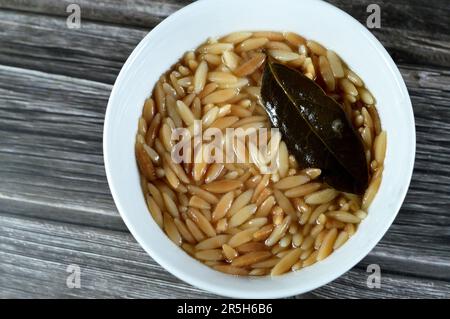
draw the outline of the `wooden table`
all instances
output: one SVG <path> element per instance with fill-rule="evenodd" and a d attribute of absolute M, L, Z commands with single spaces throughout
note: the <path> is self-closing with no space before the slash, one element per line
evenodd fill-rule
<path fill-rule="evenodd" d="M 180 281 L 159 266 L 140 248 L 123 223 L 112 200 L 105 175 L 102 153 L 102 127 L 107 101 L 116 76 L 129 54 L 146 33 L 168 15 L 187 4 L 188 0 L 128 0 L 74 0 L 81 8 L 81 29 L 69 29 L 66 25 L 66 8 L 71 0 L 0 0 L 0 297 L 39 298 L 49 297 L 124 298 L 206 298 L 217 297 Z M 399 67 L 410 93 L 415 112 L 417 135 L 417 152 L 414 174 L 409 192 L 397 219 L 383 239 L 365 259 L 350 271 L 333 282 L 298 298 L 311 297 L 388 298 L 450 297 L 450 22 L 450 5 L 448 1 L 432 0 L 378 0 L 381 10 L 381 28 L 371 30 L 387 49 Z M 365 24 L 368 14 L 365 9 L 373 0 L 349 1 L 330 1 Z M 368 264 L 378 264 L 381 268 L 381 288 L 369 289 L 366 284 Z M 79 265 L 81 272 L 81 288 L 70 288 L 66 285 L 68 265 Z"/>

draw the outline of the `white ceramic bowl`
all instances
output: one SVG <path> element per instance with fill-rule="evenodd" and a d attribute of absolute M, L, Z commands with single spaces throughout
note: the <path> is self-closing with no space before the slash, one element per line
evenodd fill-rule
<path fill-rule="evenodd" d="M 349 15 L 329 4 L 315 0 L 201 0 L 190 5 L 173 14 L 151 31 L 136 48 L 123 66 L 112 91 L 107 108 L 104 126 L 104 155 L 107 177 L 117 208 L 129 229 L 139 243 L 157 262 L 174 275 L 193 285 L 220 295 L 243 298 L 268 298 L 289 296 L 306 292 L 328 283 L 346 272 L 370 252 L 389 228 L 401 206 L 408 188 L 413 168 L 415 149 L 415 131 L 413 113 L 407 89 L 397 68 L 384 48 L 368 30 Z M 297 272 L 275 277 L 254 278 L 236 277 L 215 271 L 190 257 L 170 241 L 153 220 L 147 209 L 140 187 L 138 172 L 134 152 L 135 135 L 144 100 L 150 95 L 152 88 L 159 77 L 188 50 L 196 47 L 209 37 L 223 35 L 238 30 L 267 30 L 292 31 L 314 40 L 337 52 L 364 81 L 377 100 L 377 105 L 383 128 L 387 131 L 388 143 L 384 172 L 381 187 L 369 210 L 368 216 L 361 224 L 357 232 L 346 244 L 323 261 Z"/>

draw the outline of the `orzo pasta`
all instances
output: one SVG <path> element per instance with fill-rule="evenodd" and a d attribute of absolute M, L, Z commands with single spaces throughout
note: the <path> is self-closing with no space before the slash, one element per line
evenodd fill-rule
<path fill-rule="evenodd" d="M 234 32 L 218 39 L 210 39 L 195 50 L 187 52 L 168 72 L 162 75 L 144 105 L 142 115 L 139 121 L 135 149 L 143 190 L 150 213 L 156 222 L 173 242 L 193 257 L 219 271 L 230 274 L 256 276 L 282 274 L 292 270 L 296 271 L 322 260 L 341 247 L 355 232 L 359 224 L 367 215 L 367 211 L 380 185 L 386 149 L 386 134 L 382 129 L 375 105 L 375 99 L 355 72 L 349 69 L 336 53 L 315 42 L 291 32 L 245 32 Z M 369 185 L 362 196 L 336 190 L 323 182 L 321 169 L 313 167 L 300 167 L 281 136 L 268 132 L 267 139 L 277 146 L 276 151 L 268 161 L 259 148 L 249 142 L 245 142 L 241 151 L 236 145 L 236 154 L 247 160 L 242 162 L 209 162 L 202 150 L 198 158 L 193 158 L 197 147 L 206 147 L 209 141 L 201 140 L 199 145 L 193 145 L 189 159 L 176 163 L 171 156 L 176 143 L 171 136 L 176 128 L 183 127 L 193 134 L 195 130 L 194 122 L 200 121 L 203 129 L 212 128 L 222 131 L 227 139 L 226 128 L 258 129 L 271 127 L 261 97 L 261 83 L 264 66 L 269 56 L 278 62 L 298 70 L 321 86 L 325 92 L 340 104 L 350 122 L 363 141 L 369 172 Z M 272 169 L 268 168 L 270 161 L 275 163 Z"/>

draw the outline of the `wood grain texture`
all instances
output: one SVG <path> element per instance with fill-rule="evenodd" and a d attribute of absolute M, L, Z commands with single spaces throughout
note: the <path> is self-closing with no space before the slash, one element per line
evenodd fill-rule
<path fill-rule="evenodd" d="M 4 215 L 0 215 L 0 273 L 0 286 L 11 289 L 20 288 L 30 292 L 35 291 L 40 298 L 64 297 L 106 298 L 182 298 L 186 296 L 193 298 L 205 298 L 218 297 L 193 287 L 170 275 L 152 260 L 140 247 L 129 233 L 104 230 L 103 229 L 56 223 L 46 221 L 11 217 Z M 81 271 L 81 288 L 68 288 L 66 284 L 67 274 L 66 268 L 72 264 L 80 265 Z"/>
<path fill-rule="evenodd" d="M 48 14 L 67 17 L 66 9 L 69 4 L 79 4 L 84 19 L 111 23 L 123 25 L 127 25 L 147 27 L 153 27 L 164 18 L 188 4 L 192 2 L 187 0 L 133 0 L 129 1 L 117 0 L 98 1 L 82 0 L 75 1 L 67 0 L 46 0 L 42 1 L 24 0 L 1 0 L 0 6 L 6 9 L 13 9 L 23 11 Z"/>
<path fill-rule="evenodd" d="M 42 13 L 67 17 L 66 7 L 74 2 L 80 6 L 84 19 L 106 22 L 123 25 L 132 26 L 153 27 L 155 22 L 159 21 L 193 1 L 189 0 L 129 0 L 124 4 L 122 0 L 99 0 L 95 1 L 83 0 L 74 1 L 68 0 L 43 0 L 39 1 L 27 0 L 2 0 L 0 4 L 2 8 L 29 12 Z M 380 0 L 376 2 L 380 7 L 382 15 L 382 26 L 402 30 L 413 30 L 442 35 L 449 35 L 450 27 L 444 18 L 436 20 L 437 14 L 445 18 L 450 12 L 450 7 L 439 0 L 424 1 L 420 0 L 399 0 L 394 2 L 387 0 Z M 365 23 L 368 16 L 367 7 L 375 2 L 368 0 L 357 0 L 353 1 L 339 0 L 329 0 L 328 2 L 347 12 L 360 22 Z"/>
<path fill-rule="evenodd" d="M 146 34 L 145 30 L 121 27 L 116 25 L 108 25 L 96 22 L 82 21 L 82 29 L 67 29 L 65 18 L 8 11 L 0 11 L 0 60 L 3 64 L 42 71 L 109 83 L 113 83 L 122 65 L 133 49 Z"/>
<path fill-rule="evenodd" d="M 37 1 L 27 0 L 19 1 L 0 0 L 0 7 L 18 9 L 22 11 L 0 11 L 0 50 L 0 59 L 3 64 L 99 81 L 112 84 L 126 59 L 137 44 L 158 21 L 153 21 L 143 24 L 137 23 L 142 15 L 148 17 L 163 17 L 175 11 L 183 5 L 169 2 L 164 7 L 153 1 L 144 2 L 136 0 L 128 2 L 124 11 L 113 15 L 109 10 L 124 8 L 120 1 L 80 1 L 82 13 L 81 29 L 67 29 L 65 6 L 71 1 L 55 1 L 51 0 Z M 402 1 L 394 5 L 389 2 L 380 3 L 382 15 L 382 28 L 371 30 L 388 50 L 397 63 L 450 67 L 450 35 L 448 24 L 441 19 L 435 19 L 427 30 L 427 23 L 436 12 L 436 1 L 432 1 L 425 9 L 422 5 L 415 4 L 420 9 L 411 19 L 406 19 L 404 12 L 409 14 L 414 6 L 407 6 Z M 371 1 L 364 1 L 351 5 L 346 1 L 333 1 L 337 5 L 356 17 L 360 22 L 365 23 L 368 14 L 365 9 Z M 102 14 L 104 23 L 90 21 Z M 450 9 L 444 6 L 442 15 L 450 16 Z M 123 22 L 127 27 L 116 25 Z M 155 9 L 155 14 L 150 13 Z"/>
<path fill-rule="evenodd" d="M 217 297 L 185 284 L 166 272 L 143 251 L 128 232 L 116 210 L 105 177 L 102 154 L 102 130 L 105 108 L 114 79 L 130 52 L 152 26 L 188 2 L 134 0 L 125 2 L 117 0 L 79 1 L 82 9 L 82 28 L 78 30 L 66 29 L 65 22 L 67 1 L 0 0 L 0 20 L 0 274 L 0 297 L 75 297 L 136 298 L 193 297 L 206 298 Z M 398 64 L 411 96 L 415 114 L 417 134 L 416 164 L 410 189 L 404 204 L 392 227 L 375 249 L 359 264 L 344 276 L 304 297 L 331 297 L 366 298 L 386 297 L 420 298 L 424 297 L 449 298 L 450 268 L 450 178 L 448 173 L 450 169 L 450 26 L 438 17 L 450 12 L 450 8 L 439 1 L 402 1 L 397 2 L 379 1 L 382 12 L 382 29 L 372 31 L 381 40 Z M 65 283 L 67 264 L 76 263 L 82 267 L 82 289 L 68 289 Z M 349 2 L 340 0 L 333 2 L 361 21 L 365 21 L 368 1 Z M 380 264 L 383 276 L 381 289 L 369 289 L 366 285 L 366 266 L 373 263 Z"/>

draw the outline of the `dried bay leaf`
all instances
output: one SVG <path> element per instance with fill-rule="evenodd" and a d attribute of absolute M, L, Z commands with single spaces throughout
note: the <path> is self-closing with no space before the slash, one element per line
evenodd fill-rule
<path fill-rule="evenodd" d="M 264 106 L 273 126 L 279 128 L 290 152 L 295 156 L 299 164 L 304 167 L 321 168 L 324 181 L 338 190 L 358 194 L 363 194 L 368 185 L 369 178 L 363 143 L 360 136 L 355 130 L 339 104 L 325 93 L 317 84 L 298 71 L 269 59 L 266 64 L 263 75 L 261 93 Z"/>

